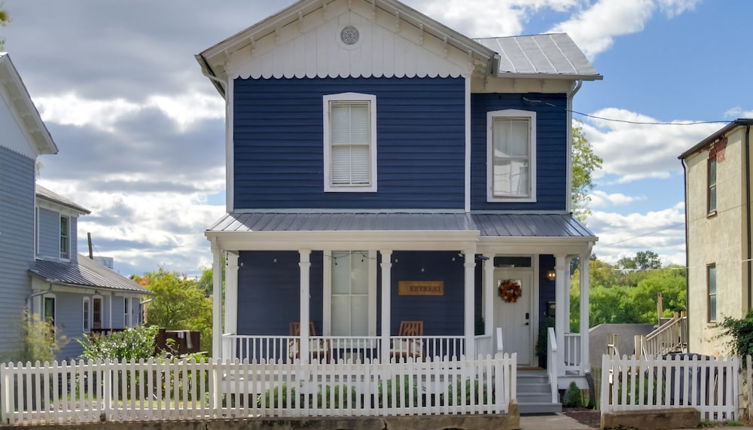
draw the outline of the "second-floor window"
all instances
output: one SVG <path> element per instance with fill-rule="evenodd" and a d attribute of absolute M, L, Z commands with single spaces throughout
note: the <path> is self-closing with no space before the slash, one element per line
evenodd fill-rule
<path fill-rule="evenodd" d="M 707 213 L 711 214 L 716 212 L 717 206 L 717 163 L 716 154 L 714 156 L 708 159 L 707 170 Z"/>
<path fill-rule="evenodd" d="M 536 116 L 535 112 L 515 110 L 488 112 L 488 128 L 487 133 L 488 155 L 488 189 L 487 200 L 491 202 L 497 201 L 506 202 L 532 202 L 536 200 L 535 192 L 536 188 L 536 132 L 535 128 Z"/>
<path fill-rule="evenodd" d="M 372 95 L 347 93 L 324 96 L 324 167 L 325 177 L 324 190 L 328 192 L 376 192 L 376 97 Z"/>
<path fill-rule="evenodd" d="M 60 235 L 59 239 L 60 245 L 60 259 L 70 259 L 70 218 L 66 216 L 60 216 Z"/>

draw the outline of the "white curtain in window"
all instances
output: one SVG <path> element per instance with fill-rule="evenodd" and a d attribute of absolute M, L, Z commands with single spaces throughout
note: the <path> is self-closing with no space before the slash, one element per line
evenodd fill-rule
<path fill-rule="evenodd" d="M 493 121 L 493 188 L 494 196 L 503 196 L 524 197 L 530 194 L 530 123 L 528 119 L 498 118 Z"/>
<path fill-rule="evenodd" d="M 366 336 L 368 332 L 368 253 L 364 251 L 334 251 L 332 255 L 332 303 L 331 328 L 333 336 Z"/>
<path fill-rule="evenodd" d="M 331 106 L 331 150 L 332 158 L 331 175 L 332 185 L 368 185 L 370 181 L 370 133 L 369 104 L 364 102 L 334 102 Z"/>

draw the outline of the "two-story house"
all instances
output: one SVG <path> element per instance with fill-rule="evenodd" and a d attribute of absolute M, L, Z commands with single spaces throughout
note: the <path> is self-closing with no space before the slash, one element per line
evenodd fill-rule
<path fill-rule="evenodd" d="M 0 218 L 4 219 L 0 227 L 0 360 L 14 359 L 21 347 L 20 328 L 24 308 L 50 320 L 61 339 L 67 339 L 58 355 L 60 359 L 77 358 L 82 349 L 75 339 L 93 331 L 124 328 L 140 324 L 140 299 L 151 294 L 140 285 L 95 261 L 77 254 L 77 216 L 88 214 L 89 210 L 35 183 L 37 156 L 57 153 L 57 148 L 33 104 L 21 79 L 7 54 L 0 54 L 0 166 Z"/>
<path fill-rule="evenodd" d="M 558 345 L 559 379 L 550 382 L 561 387 L 589 372 L 588 338 L 568 331 L 569 260 L 578 255 L 585 266 L 597 237 L 572 217 L 570 207 L 571 100 L 584 81 L 602 79 L 567 34 L 472 39 L 395 0 L 303 0 L 196 55 L 202 69 L 226 101 L 227 214 L 206 231 L 214 257 L 214 356 L 250 359 L 379 359 L 385 362 L 397 358 L 467 357 L 499 351 L 516 352 L 519 366 L 539 366 L 535 351 L 540 324 L 548 314 L 556 318 L 556 336 L 549 341 L 550 356 Z M 581 308 L 588 309 L 588 276 L 582 278 Z M 588 333 L 588 312 L 581 313 L 580 333 Z M 224 269 L 226 286 L 223 299 L 220 272 Z"/>
<path fill-rule="evenodd" d="M 717 324 L 727 317 L 742 318 L 753 308 L 751 289 L 751 244 L 753 240 L 751 234 L 751 165 L 750 135 L 753 119 L 737 119 L 693 146 L 680 156 L 685 172 L 685 192 L 688 286 L 688 347 L 691 352 L 716 355 L 728 353 L 724 344 L 728 339 L 720 338 Z"/>

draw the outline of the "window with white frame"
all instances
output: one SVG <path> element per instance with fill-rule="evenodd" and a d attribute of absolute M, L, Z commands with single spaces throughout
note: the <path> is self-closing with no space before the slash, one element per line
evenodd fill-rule
<path fill-rule="evenodd" d="M 131 299 L 127 297 L 125 297 L 123 302 L 124 304 L 124 328 L 127 328 L 131 326 Z"/>
<path fill-rule="evenodd" d="M 491 202 L 500 201 L 532 202 L 536 200 L 536 113 L 531 111 L 511 110 L 488 112 L 487 144 L 488 148 L 487 163 L 487 177 L 488 191 L 487 200 Z"/>
<path fill-rule="evenodd" d="M 89 332 L 91 328 L 90 321 L 90 297 L 84 297 L 83 300 L 82 312 L 83 330 L 85 332 Z"/>
<path fill-rule="evenodd" d="M 56 317 L 56 298 L 53 296 L 45 295 L 43 299 L 43 307 L 42 311 L 44 320 L 48 322 L 54 326 Z"/>
<path fill-rule="evenodd" d="M 375 192 L 377 188 L 376 167 L 376 97 L 372 95 L 349 93 L 324 96 L 324 173 L 325 178 L 324 189 L 328 192 Z"/>
<path fill-rule="evenodd" d="M 60 244 L 60 259 L 70 259 L 70 217 L 64 216 L 60 216 L 60 236 L 59 240 Z"/>
<path fill-rule="evenodd" d="M 332 251 L 332 273 L 331 334 L 335 336 L 364 336 L 368 335 L 369 296 L 368 291 L 368 260 L 369 256 L 368 251 Z"/>
<path fill-rule="evenodd" d="M 103 297 L 92 297 L 92 328 L 97 329 L 102 329 L 103 309 Z"/>

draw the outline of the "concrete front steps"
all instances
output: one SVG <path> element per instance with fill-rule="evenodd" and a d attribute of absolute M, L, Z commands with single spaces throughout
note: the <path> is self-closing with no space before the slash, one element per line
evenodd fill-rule
<path fill-rule="evenodd" d="M 520 414 L 541 414 L 561 412 L 562 408 L 561 403 L 552 403 L 551 394 L 551 387 L 546 370 L 518 370 L 517 375 L 517 396 Z"/>

